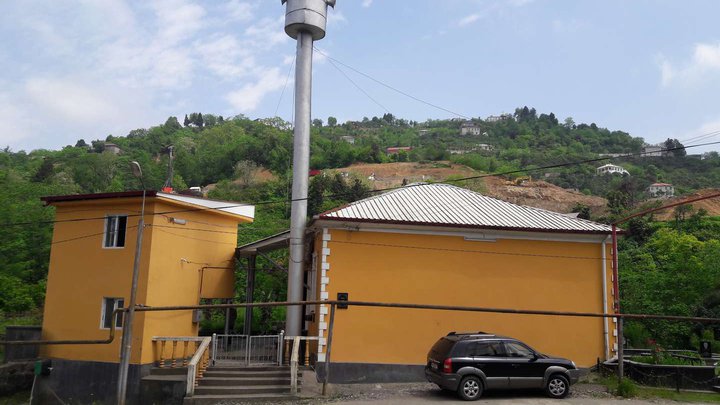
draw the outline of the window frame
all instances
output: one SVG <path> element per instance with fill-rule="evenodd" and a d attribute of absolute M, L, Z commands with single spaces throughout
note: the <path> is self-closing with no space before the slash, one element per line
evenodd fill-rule
<path fill-rule="evenodd" d="M 127 240 L 128 220 L 128 214 L 121 214 L 106 214 L 103 225 L 103 232 L 102 249 L 125 249 Z M 114 241 L 112 246 L 107 246 L 108 237 L 111 232 L 108 231 L 108 224 L 110 220 L 114 218 L 119 223 L 119 218 L 125 217 L 125 228 L 124 233 L 123 246 L 117 246 L 117 241 L 119 232 L 117 228 L 113 233 L 113 237 Z"/>
<path fill-rule="evenodd" d="M 110 320 L 110 327 L 105 327 L 106 323 L 107 305 L 108 300 L 112 300 L 113 308 L 110 314 L 117 309 L 124 307 L 125 297 L 102 297 L 101 305 L 100 330 L 110 330 L 113 326 L 113 322 L 114 321 Z M 117 317 L 114 323 L 114 329 L 123 329 L 124 316 L 121 315 Z M 122 306 L 118 305 L 121 300 L 122 302 Z"/>

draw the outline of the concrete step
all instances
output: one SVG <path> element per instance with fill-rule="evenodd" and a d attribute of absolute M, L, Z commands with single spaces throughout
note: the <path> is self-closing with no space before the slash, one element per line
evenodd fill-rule
<path fill-rule="evenodd" d="M 245 386 L 202 386 L 202 385 L 195 388 L 195 395 L 230 395 L 243 394 L 241 395 L 250 394 L 275 394 L 279 393 L 290 394 L 290 386 L 286 385 L 267 385 Z"/>
<path fill-rule="evenodd" d="M 150 371 L 150 375 L 187 375 L 187 367 L 165 368 L 153 367 Z"/>
<path fill-rule="evenodd" d="M 290 366 L 279 366 L 275 365 L 265 366 L 248 366 L 226 365 L 219 364 L 210 367 L 207 369 L 212 370 L 235 371 L 286 371 L 290 371 Z"/>
<path fill-rule="evenodd" d="M 290 377 L 290 370 L 268 371 L 229 371 L 220 369 L 212 368 L 208 368 L 204 374 L 204 376 L 209 377 Z M 301 377 L 302 373 L 298 371 L 298 376 Z"/>
<path fill-rule="evenodd" d="M 192 397 L 185 397 L 183 401 L 183 405 L 205 405 L 226 404 L 230 404 L 251 402 L 255 402 L 259 401 L 276 403 L 277 402 L 297 399 L 297 397 L 289 394 L 251 394 L 245 395 L 235 394 L 233 395 L 196 395 Z"/>
<path fill-rule="evenodd" d="M 199 385 L 204 386 L 242 386 L 265 385 L 290 385 L 290 377 L 266 377 L 268 378 L 260 377 L 204 377 L 199 380 Z"/>

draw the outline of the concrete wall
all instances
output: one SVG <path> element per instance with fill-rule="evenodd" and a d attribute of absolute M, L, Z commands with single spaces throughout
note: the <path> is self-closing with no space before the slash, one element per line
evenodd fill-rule
<path fill-rule="evenodd" d="M 349 300 L 583 312 L 602 313 L 602 250 L 599 236 L 592 243 L 540 240 L 546 238 L 575 240 L 573 235 L 537 235 L 535 239 L 512 239 L 499 237 L 493 242 L 469 241 L 460 236 L 357 231 L 328 229 L 324 247 L 318 247 L 326 264 L 324 283 L 319 289 L 327 292 L 326 298 L 335 299 L 338 292 L 348 292 Z M 602 319 L 399 309 L 350 307 L 336 312 L 331 362 L 344 364 L 363 363 L 397 365 L 422 365 L 426 363 L 426 354 L 436 340 L 451 331 L 482 331 L 515 337 L 524 341 L 540 352 L 571 358 L 580 366 L 588 366 L 605 357 L 603 323 Z M 611 309 L 611 248 L 606 246 L 608 302 Z M 317 321 L 321 335 L 326 338 L 329 319 L 327 315 Z M 610 347 L 615 341 L 613 335 L 614 323 L 609 321 Z"/>

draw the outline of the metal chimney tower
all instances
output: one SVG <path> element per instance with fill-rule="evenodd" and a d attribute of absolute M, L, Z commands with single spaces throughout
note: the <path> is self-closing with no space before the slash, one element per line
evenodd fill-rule
<path fill-rule="evenodd" d="M 286 6 L 285 33 L 297 40 L 297 48 L 295 82 L 295 113 L 293 151 L 293 175 L 290 238 L 290 252 L 287 300 L 291 302 L 302 301 L 304 288 L 303 277 L 305 234 L 307 219 L 307 208 L 310 144 L 312 68 L 313 41 L 325 38 L 328 6 L 334 7 L 336 0 L 281 0 Z M 287 308 L 286 323 L 286 335 L 291 336 L 300 336 L 302 327 L 302 306 L 292 306 Z"/>

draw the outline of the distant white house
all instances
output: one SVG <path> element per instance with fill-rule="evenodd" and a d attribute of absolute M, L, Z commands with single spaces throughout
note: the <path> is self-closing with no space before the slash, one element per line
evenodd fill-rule
<path fill-rule="evenodd" d="M 645 145 L 642 150 L 642 157 L 660 157 L 664 156 L 663 147 L 659 145 Z"/>
<path fill-rule="evenodd" d="M 670 184 L 666 183 L 654 183 L 649 186 L 647 190 L 649 195 L 653 197 L 660 198 L 668 198 L 674 196 L 674 186 Z"/>
<path fill-rule="evenodd" d="M 486 120 L 488 122 L 496 122 L 504 120 L 512 119 L 512 115 L 510 114 L 504 113 L 502 114 L 497 116 L 493 115 L 487 117 Z"/>
<path fill-rule="evenodd" d="M 103 147 L 103 151 L 108 152 L 114 154 L 118 154 L 122 151 L 118 145 L 111 143 L 105 143 Z"/>
<path fill-rule="evenodd" d="M 474 148 L 475 150 L 490 151 L 494 150 L 494 146 L 490 144 L 480 143 L 478 144 L 476 144 Z"/>
<path fill-rule="evenodd" d="M 617 165 L 610 164 L 606 164 L 596 169 L 596 174 L 599 175 L 608 174 L 612 174 L 629 175 L 629 172 L 622 167 Z"/>
<path fill-rule="evenodd" d="M 425 136 L 429 134 L 431 132 L 427 129 L 421 129 L 418 131 L 418 135 L 421 136 Z"/>
<path fill-rule="evenodd" d="M 347 135 L 345 136 L 341 136 L 341 139 L 346 142 L 350 144 L 354 144 L 355 142 L 355 137 L 353 136 Z"/>
<path fill-rule="evenodd" d="M 465 136 L 466 135 L 472 135 L 477 136 L 481 135 L 482 132 L 480 127 L 473 123 L 473 122 L 468 121 L 461 124 L 461 135 Z"/>

